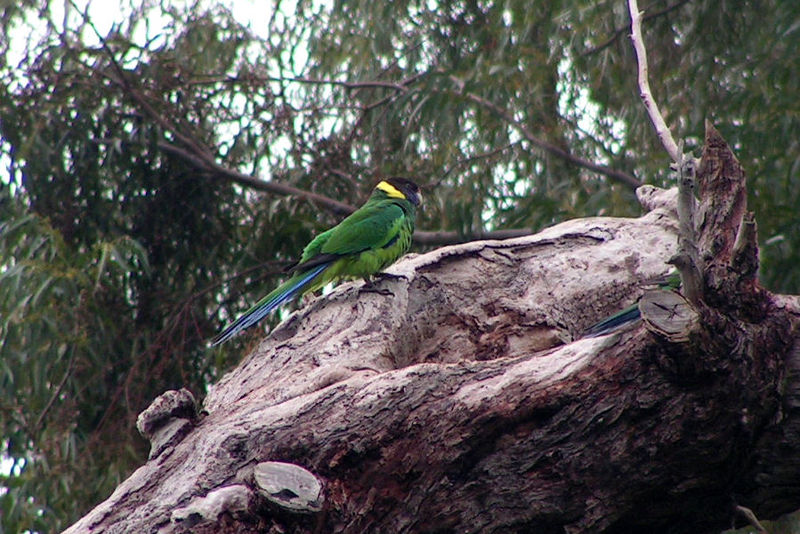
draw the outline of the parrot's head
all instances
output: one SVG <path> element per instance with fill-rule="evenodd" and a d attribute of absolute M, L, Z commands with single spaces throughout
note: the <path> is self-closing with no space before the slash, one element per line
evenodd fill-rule
<path fill-rule="evenodd" d="M 422 204 L 422 196 L 418 186 L 413 181 L 399 177 L 393 177 L 383 180 L 377 184 L 376 189 L 381 191 L 391 198 L 398 198 L 406 200 L 418 207 Z"/>

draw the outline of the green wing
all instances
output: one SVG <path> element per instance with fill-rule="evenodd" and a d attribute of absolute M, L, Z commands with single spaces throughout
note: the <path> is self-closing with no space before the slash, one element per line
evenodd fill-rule
<path fill-rule="evenodd" d="M 373 206 L 364 206 L 361 216 L 346 219 L 336 227 L 335 227 L 319 251 L 324 254 L 351 255 L 368 250 L 381 248 L 397 239 L 406 217 L 403 209 L 393 201 Z"/>
<path fill-rule="evenodd" d="M 316 236 L 305 248 L 298 264 L 293 270 L 309 266 L 321 256 L 338 256 L 355 254 L 366 250 L 383 247 L 397 237 L 405 218 L 405 213 L 401 207 L 394 202 L 368 203 L 345 219 L 338 225 Z"/>
<path fill-rule="evenodd" d="M 273 310 L 297 296 L 319 288 L 329 282 L 343 278 L 370 277 L 395 261 L 410 248 L 414 226 L 414 220 L 417 195 L 412 193 L 413 203 L 403 199 L 387 198 L 386 191 L 377 187 L 371 198 L 361 207 L 335 227 L 318 235 L 304 249 L 299 263 L 286 271 L 293 273 L 290 279 L 283 283 L 222 331 L 213 341 L 215 345 L 224 342 L 239 332 L 254 325 Z M 411 192 L 416 193 L 416 185 Z"/>

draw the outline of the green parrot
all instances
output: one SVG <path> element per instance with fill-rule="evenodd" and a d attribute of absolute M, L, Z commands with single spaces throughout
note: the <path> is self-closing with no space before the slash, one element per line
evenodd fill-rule
<path fill-rule="evenodd" d="M 591 326 L 584 331 L 582 337 L 597 337 L 608 334 L 618 329 L 622 326 L 637 320 L 641 317 L 638 302 L 610 316 Z M 658 279 L 646 281 L 645 285 L 656 285 L 659 289 L 666 290 L 677 290 L 681 285 L 680 272 L 674 271 Z"/>
<path fill-rule="evenodd" d="M 369 284 L 371 276 L 393 263 L 409 250 L 414 230 L 416 210 L 422 199 L 418 186 L 412 181 L 402 178 L 389 178 L 378 183 L 366 203 L 334 227 L 316 236 L 304 249 L 299 261 L 287 271 L 293 273 L 292 277 L 264 297 L 227 327 L 212 340 L 212 346 L 223 343 L 238 333 L 256 324 L 272 311 L 295 297 L 320 288 L 332 281 L 341 279 L 362 278 Z"/>

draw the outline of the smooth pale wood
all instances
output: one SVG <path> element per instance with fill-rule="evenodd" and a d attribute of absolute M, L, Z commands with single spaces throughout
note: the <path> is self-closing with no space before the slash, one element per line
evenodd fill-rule
<path fill-rule="evenodd" d="M 639 304 L 640 312 L 643 320 L 647 325 L 649 329 L 657 332 L 672 342 L 679 343 L 688 341 L 690 333 L 694 331 L 699 321 L 699 317 L 685 298 L 676 291 L 653 290 L 645 293 Z"/>
<path fill-rule="evenodd" d="M 254 473 L 254 479 L 261 492 L 270 502 L 288 510 L 300 512 L 320 512 L 325 498 L 322 494 L 322 483 L 309 471 L 299 466 L 283 462 L 264 462 L 255 466 Z"/>

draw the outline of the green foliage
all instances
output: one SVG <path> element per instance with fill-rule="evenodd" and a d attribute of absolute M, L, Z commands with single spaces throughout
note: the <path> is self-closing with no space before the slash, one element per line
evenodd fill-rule
<path fill-rule="evenodd" d="M 72 515 L 82 512 L 82 503 L 102 497 L 116 485 L 120 475 L 108 477 L 109 465 L 129 462 L 141 454 L 142 443 L 135 444 L 139 451 L 126 450 L 132 445 L 105 435 L 109 454 L 98 459 L 81 456 L 80 451 L 90 437 L 75 430 L 97 426 L 107 413 L 106 406 L 113 394 L 113 383 L 125 376 L 108 365 L 114 361 L 107 355 L 128 350 L 127 344 L 136 337 L 134 328 L 121 328 L 135 312 L 133 304 L 124 297 L 133 274 L 149 272 L 145 249 L 125 235 L 109 242 L 97 242 L 83 252 L 75 253 L 47 220 L 36 214 L 21 214 L 3 222 L 0 231 L 0 252 L 9 260 L 0 276 L 0 307 L 3 311 L 0 327 L 3 357 L 0 361 L 0 405 L 4 456 L 16 459 L 20 472 L 6 479 L 9 490 L 2 498 L 4 527 L 9 531 L 50 530 L 42 525 L 62 526 L 48 509 L 49 498 L 65 494 L 71 496 L 73 505 L 66 511 Z M 97 483 L 84 484 L 87 475 Z"/>
<path fill-rule="evenodd" d="M 403 174 L 428 187 L 417 227 L 471 235 L 502 228 L 538 229 L 564 219 L 589 215 L 637 215 L 638 209 L 630 186 L 569 162 L 531 140 L 531 135 L 572 155 L 659 185 L 669 184 L 668 163 L 639 100 L 625 2 L 443 2 L 358 0 L 332 3 L 296 2 L 294 7 L 262 6 L 246 20 L 221 6 L 128 4 L 98 46 L 94 28 L 73 8 L 66 18 L 48 3 L 0 2 L 0 55 L 0 162 L 8 172 L 0 181 L 0 415 L 2 451 L 15 472 L 0 482 L 0 529 L 49 531 L 64 527 L 105 496 L 145 458 L 146 445 L 133 431 L 135 416 L 164 389 L 187 386 L 200 396 L 259 332 L 212 352 L 204 344 L 224 322 L 275 286 L 281 272 L 315 233 L 341 217 L 309 201 L 252 191 L 207 162 L 359 206 L 379 175 Z M 800 4 L 788 2 L 655 1 L 643 7 L 652 87 L 676 136 L 698 148 L 705 118 L 711 118 L 736 149 L 751 179 L 750 208 L 756 212 L 762 244 L 764 282 L 778 292 L 800 290 L 800 230 L 795 207 L 800 204 L 797 103 Z M 39 16 L 48 23 L 26 37 Z"/>

